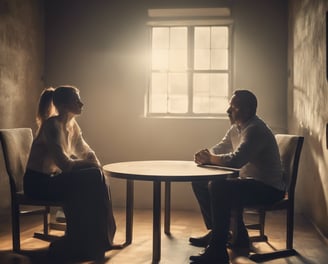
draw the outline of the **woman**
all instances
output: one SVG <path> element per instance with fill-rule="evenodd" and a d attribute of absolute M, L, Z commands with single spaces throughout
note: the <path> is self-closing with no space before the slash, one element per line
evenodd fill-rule
<path fill-rule="evenodd" d="M 80 99 L 79 90 L 72 86 L 62 86 L 55 89 L 51 88 L 45 89 L 40 97 L 37 119 L 39 126 L 37 133 L 32 145 L 24 179 L 24 193 L 32 198 L 62 202 L 67 224 L 65 236 L 50 244 L 49 255 L 52 259 L 87 260 L 102 259 L 106 251 L 113 248 L 113 239 L 116 227 L 111 205 L 109 190 L 106 185 L 99 161 L 94 152 L 85 141 L 82 136 L 81 130 L 75 118 L 82 110 L 83 104 Z"/>

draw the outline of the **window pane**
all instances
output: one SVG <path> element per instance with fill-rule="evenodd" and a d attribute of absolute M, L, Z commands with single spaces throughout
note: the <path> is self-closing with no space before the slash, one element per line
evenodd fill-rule
<path fill-rule="evenodd" d="M 156 27 L 152 29 L 152 69 L 156 70 L 160 70 L 167 69 L 168 67 L 169 44 L 169 28 L 167 27 Z"/>
<path fill-rule="evenodd" d="M 155 113 L 166 113 L 167 111 L 167 74 L 159 73 L 153 73 L 152 75 L 151 86 L 150 107 L 150 112 Z"/>
<path fill-rule="evenodd" d="M 211 48 L 216 49 L 228 49 L 228 28 L 226 27 L 211 27 Z"/>
<path fill-rule="evenodd" d="M 162 95 L 152 95 L 150 99 L 151 99 L 150 110 L 151 113 L 166 113 L 167 111 L 167 97 Z"/>
<path fill-rule="evenodd" d="M 187 28 L 185 27 L 174 27 L 170 28 L 170 44 L 169 65 L 169 69 L 172 70 L 185 70 L 187 67 Z"/>
<path fill-rule="evenodd" d="M 187 28 L 185 27 L 172 27 L 170 31 L 170 48 L 173 49 L 187 49 Z"/>
<path fill-rule="evenodd" d="M 210 75 L 208 74 L 194 74 L 194 79 L 193 83 L 194 87 L 194 94 L 199 96 L 200 95 L 204 95 L 208 96 L 209 92 L 210 82 Z"/>
<path fill-rule="evenodd" d="M 209 83 L 210 95 L 213 96 L 217 96 L 224 97 L 228 98 L 228 74 L 226 73 L 222 74 L 210 74 L 210 85 Z"/>
<path fill-rule="evenodd" d="M 165 73 L 153 73 L 152 75 L 152 79 L 151 90 L 152 94 L 167 94 L 167 74 Z"/>
<path fill-rule="evenodd" d="M 215 74 L 200 73 L 194 74 L 193 83 L 194 88 L 193 95 L 193 109 L 194 113 L 210 113 L 212 114 L 225 112 L 228 104 L 228 74 Z"/>
<path fill-rule="evenodd" d="M 207 96 L 194 96 L 193 101 L 193 112 L 196 113 L 209 113 L 209 97 Z"/>
<path fill-rule="evenodd" d="M 194 69 L 201 70 L 205 70 L 209 69 L 216 70 L 228 70 L 228 27 L 217 27 L 195 27 L 195 35 L 194 42 L 195 40 L 194 61 Z"/>
<path fill-rule="evenodd" d="M 194 46 L 196 50 L 199 49 L 210 49 L 210 39 L 211 41 L 210 34 L 210 27 L 195 27 L 195 29 L 194 36 L 195 34 L 194 41 L 195 41 Z"/>
<path fill-rule="evenodd" d="M 210 45 L 211 44 L 210 39 L 210 27 L 195 27 L 194 34 L 194 68 L 200 70 L 210 69 Z"/>
<path fill-rule="evenodd" d="M 203 49 L 202 50 L 198 49 L 200 50 L 195 50 L 194 54 L 194 69 L 201 70 L 205 70 L 210 68 L 210 51 L 208 48 L 207 50 Z"/>
<path fill-rule="evenodd" d="M 187 74 L 185 73 L 172 73 L 170 74 L 169 75 L 169 86 L 168 91 L 169 89 L 169 94 L 175 94 L 186 95 L 187 93 Z"/>
<path fill-rule="evenodd" d="M 169 69 L 173 71 L 174 70 L 186 70 L 187 68 L 187 50 L 177 49 L 172 49 L 174 50 L 170 50 L 170 62 Z"/>
<path fill-rule="evenodd" d="M 169 27 L 154 27 L 152 30 L 152 48 L 155 49 L 168 49 L 169 47 Z"/>
<path fill-rule="evenodd" d="M 213 49 L 212 48 L 210 58 L 211 56 L 211 69 L 222 70 L 227 70 L 228 68 L 228 50 L 217 49 Z"/>
<path fill-rule="evenodd" d="M 182 74 L 178 73 L 171 73 L 173 74 L 169 74 L 169 78 L 168 93 L 169 94 L 168 111 L 172 113 L 186 113 L 188 109 L 188 93 L 187 78 L 187 74 L 183 73 Z"/>
<path fill-rule="evenodd" d="M 170 113 L 187 113 L 188 107 L 188 100 L 187 96 L 181 96 L 177 95 L 175 96 L 171 96 L 169 97 L 168 108 Z"/>
<path fill-rule="evenodd" d="M 209 100 L 209 113 L 215 114 L 216 113 L 225 113 L 228 108 L 228 100 L 227 98 L 217 97 L 211 97 Z"/>
<path fill-rule="evenodd" d="M 193 83 L 194 88 L 193 97 L 193 112 L 196 113 L 209 113 L 209 101 L 210 75 L 208 74 L 194 74 Z"/>
<path fill-rule="evenodd" d="M 196 113 L 207 113 L 214 114 L 221 113 L 225 113 L 228 108 L 228 100 L 227 98 L 217 97 L 199 96 L 195 96 L 193 102 L 193 112 Z"/>
<path fill-rule="evenodd" d="M 169 52 L 168 49 L 154 49 L 152 52 L 152 69 L 155 70 L 167 70 L 168 68 L 168 61 L 169 55 L 168 57 Z"/>

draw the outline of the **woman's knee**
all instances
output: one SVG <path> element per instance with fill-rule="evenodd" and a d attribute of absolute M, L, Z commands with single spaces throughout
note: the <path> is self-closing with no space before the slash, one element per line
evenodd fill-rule
<path fill-rule="evenodd" d="M 91 168 L 89 169 L 81 170 L 78 174 L 79 180 L 84 182 L 87 184 L 91 184 L 91 185 L 104 182 L 102 170 L 98 168 Z"/>

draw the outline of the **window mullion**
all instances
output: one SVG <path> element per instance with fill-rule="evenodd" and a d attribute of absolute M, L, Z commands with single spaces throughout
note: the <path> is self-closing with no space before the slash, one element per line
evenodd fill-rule
<path fill-rule="evenodd" d="M 193 113 L 193 81 L 194 61 L 194 27 L 188 27 L 188 67 L 187 71 L 188 75 L 188 113 L 191 114 Z"/>
<path fill-rule="evenodd" d="M 228 35 L 228 70 L 227 70 L 229 78 L 228 80 L 229 84 L 228 85 L 229 89 L 228 94 L 229 92 L 229 97 L 233 96 L 232 95 L 233 80 L 232 77 L 233 66 L 232 53 L 232 25 L 229 25 L 228 28 L 229 28 Z"/>
<path fill-rule="evenodd" d="M 171 113 L 169 109 L 170 105 L 170 96 L 169 91 L 170 75 L 170 60 L 171 44 L 170 38 L 171 40 L 171 27 L 169 27 L 169 38 L 168 43 L 169 43 L 167 56 L 168 56 L 167 60 L 168 62 L 166 75 L 167 85 L 166 90 L 167 88 L 167 98 L 166 105 L 167 113 L 169 114 Z"/>

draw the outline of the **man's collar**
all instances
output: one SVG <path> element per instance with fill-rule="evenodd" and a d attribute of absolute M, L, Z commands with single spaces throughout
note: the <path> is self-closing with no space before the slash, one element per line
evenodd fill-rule
<path fill-rule="evenodd" d="M 246 128 L 253 120 L 257 119 L 257 116 L 256 115 L 252 117 L 246 121 L 242 123 L 236 124 L 236 126 L 239 132 L 240 132 Z"/>

